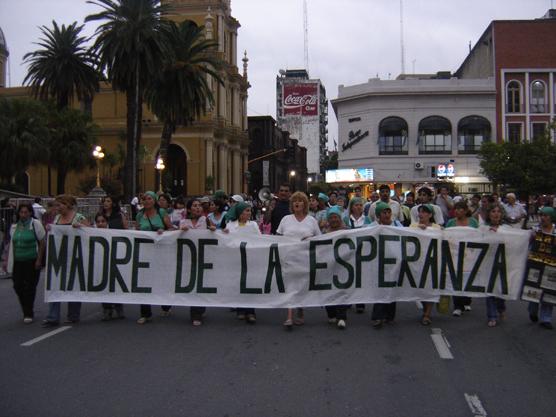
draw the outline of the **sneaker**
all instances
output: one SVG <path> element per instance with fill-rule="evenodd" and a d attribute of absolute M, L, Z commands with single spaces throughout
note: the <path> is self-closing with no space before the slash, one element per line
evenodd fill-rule
<path fill-rule="evenodd" d="M 137 324 L 143 325 L 152 320 L 151 319 L 150 317 L 141 317 L 137 320 Z"/>
<path fill-rule="evenodd" d="M 41 322 L 41 327 L 46 328 L 51 327 L 55 327 L 59 325 L 59 322 L 55 321 L 47 320 L 43 320 L 42 324 Z"/>
<path fill-rule="evenodd" d="M 471 305 L 465 305 L 464 307 L 464 311 L 468 312 L 471 311 L 472 311 L 472 309 Z"/>
<path fill-rule="evenodd" d="M 237 313 L 237 319 L 240 320 L 245 320 L 246 316 L 244 313 Z"/>
<path fill-rule="evenodd" d="M 337 323 L 337 319 L 335 318 L 329 318 L 328 321 L 328 323 L 332 325 Z"/>
<path fill-rule="evenodd" d="M 452 314 L 453 316 L 460 317 L 462 314 L 462 310 L 460 309 L 455 309 Z"/>
<path fill-rule="evenodd" d="M 193 326 L 197 327 L 202 325 L 202 321 L 200 320 L 193 320 L 192 323 Z"/>
<path fill-rule="evenodd" d="M 33 323 L 33 318 L 29 317 L 25 317 L 23 320 L 24 325 L 25 324 L 29 324 Z"/>
<path fill-rule="evenodd" d="M 78 319 L 67 318 L 64 322 L 66 324 L 75 324 L 79 323 L 80 320 Z"/>
<path fill-rule="evenodd" d="M 337 321 L 337 327 L 340 329 L 345 329 L 346 327 L 346 321 L 341 319 Z"/>
<path fill-rule="evenodd" d="M 256 322 L 256 316 L 253 314 L 248 314 L 246 318 L 246 322 L 249 324 L 255 324 Z"/>
<path fill-rule="evenodd" d="M 539 325 L 543 328 L 548 330 L 552 330 L 553 329 L 553 325 L 549 322 L 541 322 Z"/>
<path fill-rule="evenodd" d="M 529 317 L 531 321 L 531 322 L 535 323 L 538 322 L 539 319 L 537 314 L 535 314 L 531 313 L 530 315 L 529 313 Z"/>
<path fill-rule="evenodd" d="M 378 329 L 382 327 L 383 323 L 383 321 L 381 320 L 373 320 L 372 322 L 372 326 L 376 329 Z"/>
<path fill-rule="evenodd" d="M 168 311 L 162 310 L 160 314 L 161 317 L 169 317 L 171 313 L 169 309 Z"/>

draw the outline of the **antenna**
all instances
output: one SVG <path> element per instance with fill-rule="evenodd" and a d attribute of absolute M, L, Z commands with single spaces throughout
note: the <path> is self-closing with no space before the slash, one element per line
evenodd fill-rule
<path fill-rule="evenodd" d="M 403 0 L 400 0 L 400 33 L 401 55 L 401 73 L 405 75 L 405 56 L 404 37 L 404 33 L 403 12 Z"/>
<path fill-rule="evenodd" d="M 307 0 L 303 0 L 303 9 L 304 31 L 304 63 L 306 71 L 309 72 L 309 60 L 308 39 L 308 17 Z"/>

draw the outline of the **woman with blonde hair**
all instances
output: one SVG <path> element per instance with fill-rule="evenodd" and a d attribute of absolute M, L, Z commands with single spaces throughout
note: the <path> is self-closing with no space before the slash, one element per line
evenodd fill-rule
<path fill-rule="evenodd" d="M 316 219 L 308 215 L 309 207 L 309 201 L 307 195 L 302 192 L 295 192 L 290 199 L 290 210 L 293 214 L 287 215 L 283 217 L 277 229 L 277 234 L 295 238 L 302 240 L 321 234 L 319 225 Z M 289 308 L 284 326 L 288 329 L 292 329 L 292 324 L 300 325 L 304 324 L 303 308 L 297 308 L 297 318 L 293 321 L 293 309 Z"/>
<path fill-rule="evenodd" d="M 63 194 L 55 197 L 55 205 L 57 214 L 52 225 L 78 227 L 85 226 L 89 226 L 89 223 L 85 216 L 76 211 L 77 201 L 72 195 Z M 58 326 L 60 319 L 61 302 L 49 303 L 49 310 L 47 318 L 43 321 L 42 326 L 45 327 Z M 69 302 L 66 323 L 78 323 L 80 319 L 81 302 Z"/>

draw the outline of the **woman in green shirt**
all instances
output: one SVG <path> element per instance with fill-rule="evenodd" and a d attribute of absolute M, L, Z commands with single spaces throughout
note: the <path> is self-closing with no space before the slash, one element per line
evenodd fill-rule
<path fill-rule="evenodd" d="M 136 218 L 136 229 L 143 231 L 155 231 L 160 234 L 164 232 L 164 230 L 173 229 L 170 219 L 166 211 L 158 206 L 158 196 L 153 191 L 148 191 L 144 193 L 142 200 L 143 209 L 138 212 Z M 152 316 L 152 310 L 151 305 L 140 305 L 140 317 L 137 321 L 138 324 L 144 324 L 151 320 Z M 171 306 L 162 306 L 162 316 L 168 316 Z"/>
<path fill-rule="evenodd" d="M 33 217 L 33 209 L 31 203 L 23 203 L 16 210 L 17 222 L 12 225 L 10 233 L 11 241 L 8 263 L 8 271 L 12 273 L 13 285 L 21 306 L 24 318 L 24 323 L 29 324 L 33 322 L 34 314 L 33 308 L 36 292 L 36 288 L 39 280 L 42 260 L 42 256 L 44 249 L 44 238 L 46 234 L 41 222 Z"/>
<path fill-rule="evenodd" d="M 455 218 L 450 219 L 446 224 L 446 228 L 455 227 L 467 227 L 478 228 L 480 223 L 473 217 L 471 217 L 471 212 L 466 201 L 459 201 L 454 205 L 455 213 Z M 463 311 L 471 311 L 471 297 L 453 296 L 452 299 L 454 307 L 453 316 L 460 317 Z"/>

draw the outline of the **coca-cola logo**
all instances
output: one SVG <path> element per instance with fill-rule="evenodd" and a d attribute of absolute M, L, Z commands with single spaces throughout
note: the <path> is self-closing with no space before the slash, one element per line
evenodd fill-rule
<path fill-rule="evenodd" d="M 293 106 L 295 107 L 311 105 L 317 105 L 317 95 L 309 95 L 297 96 L 293 94 L 289 94 L 284 101 L 285 106 Z"/>

